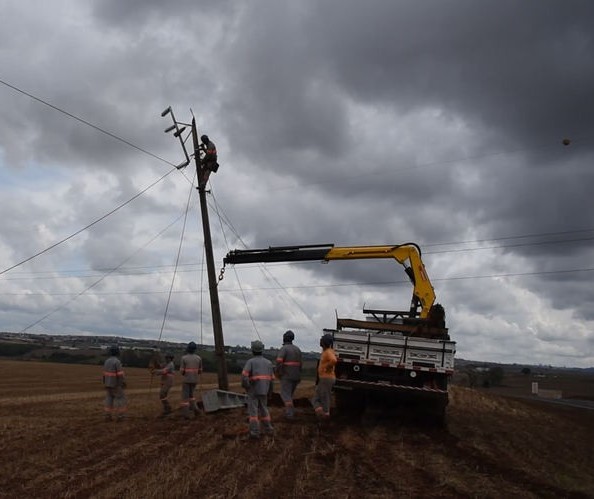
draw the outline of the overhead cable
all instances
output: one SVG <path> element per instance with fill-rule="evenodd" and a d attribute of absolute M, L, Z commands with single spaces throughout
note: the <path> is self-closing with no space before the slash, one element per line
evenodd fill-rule
<path fill-rule="evenodd" d="M 64 308 L 81 296 L 104 280 L 109 275 L 134 257 L 138 253 L 160 236 L 180 219 L 184 215 L 180 215 L 167 226 L 128 257 L 117 267 L 107 273 L 77 294 L 73 298 L 69 300 L 50 312 L 46 314 L 38 320 L 21 330 L 19 333 L 20 335 L 60 310 Z"/>
<path fill-rule="evenodd" d="M 155 185 L 161 181 L 174 171 L 177 169 L 174 168 L 131 198 L 86 226 L 78 230 L 72 234 L 29 257 L 11 266 L 0 272 L 0 276 L 19 266 L 34 259 L 35 258 L 47 252 L 65 242 L 69 240 L 103 220 L 119 210 L 143 194 Z"/>

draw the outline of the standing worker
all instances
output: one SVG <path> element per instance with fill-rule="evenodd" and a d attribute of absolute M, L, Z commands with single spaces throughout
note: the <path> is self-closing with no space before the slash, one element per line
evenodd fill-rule
<path fill-rule="evenodd" d="M 116 417 L 117 421 L 121 421 L 127 409 L 127 401 L 124 392 L 126 385 L 125 376 L 122 364 L 119 358 L 120 352 L 118 345 L 114 345 L 109 348 L 109 356 L 104 363 L 103 370 L 103 382 L 106 392 L 104 408 L 105 412 L 105 420 L 108 421 L 112 420 L 112 415 Z"/>
<path fill-rule="evenodd" d="M 273 387 L 273 367 L 271 362 L 263 356 L 264 344 L 260 341 L 256 340 L 251 343 L 251 348 L 253 355 L 246 363 L 243 369 L 241 381 L 242 387 L 246 390 L 248 398 L 247 404 L 249 419 L 249 437 L 257 440 L 260 436 L 260 421 L 266 434 L 272 434 L 274 430 L 271 422 L 271 418 L 267 406 L 267 398 Z"/>
<path fill-rule="evenodd" d="M 330 414 L 331 397 L 332 389 L 335 383 L 335 366 L 337 362 L 337 358 L 333 349 L 333 336 L 330 334 L 324 334 L 320 341 L 320 345 L 323 349 L 318 366 L 318 381 L 316 387 L 315 395 L 312 401 L 316 416 L 320 419 L 329 418 Z"/>
<path fill-rule="evenodd" d="M 194 392 L 199 380 L 199 376 L 202 372 L 202 359 L 195 353 L 197 349 L 196 343 L 192 341 L 187 346 L 185 355 L 181 357 L 180 371 L 183 377 L 181 409 L 185 419 L 190 419 L 198 413 Z"/>
<path fill-rule="evenodd" d="M 217 160 L 218 162 L 217 150 L 215 144 L 211 141 L 207 135 L 202 135 L 200 138 L 201 142 L 200 149 L 204 152 L 204 156 L 202 157 L 200 162 L 202 167 L 201 171 L 202 173 L 199 179 L 199 186 L 204 186 L 208 181 L 211 172 L 216 172 L 219 166 Z"/>
<path fill-rule="evenodd" d="M 302 358 L 301 350 L 296 346 L 292 344 L 295 337 L 293 331 L 289 330 L 283 334 L 283 344 L 277 355 L 276 362 L 275 372 L 280 381 L 280 394 L 285 406 L 285 416 L 288 420 L 294 418 L 294 409 L 293 396 L 297 386 L 301 380 Z"/>
<path fill-rule="evenodd" d="M 168 400 L 168 395 L 171 388 L 173 386 L 175 369 L 174 358 L 173 354 L 165 354 L 165 365 L 156 371 L 161 377 L 161 386 L 159 395 L 163 410 L 161 416 L 163 417 L 171 413 L 171 406 Z"/>

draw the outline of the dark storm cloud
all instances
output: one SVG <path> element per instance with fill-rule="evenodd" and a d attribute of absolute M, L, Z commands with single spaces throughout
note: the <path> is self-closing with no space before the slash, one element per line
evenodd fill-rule
<path fill-rule="evenodd" d="M 170 4 L 157 0 L 131 0 L 124 2 L 116 0 L 98 0 L 93 2 L 94 6 L 93 12 L 101 21 L 110 26 L 118 26 L 123 25 L 129 28 L 134 28 L 159 21 L 166 21 L 186 16 L 211 19 L 213 15 L 218 18 L 227 16 L 231 18 L 233 10 L 239 8 L 227 0 L 183 0 Z"/>
<path fill-rule="evenodd" d="M 592 109 L 587 105 L 594 80 L 591 21 L 594 17 L 594 7 L 587 2 L 571 2 L 570 6 L 552 2 L 540 3 L 537 8 L 512 2 L 479 4 L 475 2 L 374 2 L 371 6 L 349 1 L 307 4 L 310 8 L 288 8 L 280 4 L 268 5 L 268 9 L 246 9 L 239 21 L 241 31 L 233 37 L 231 60 L 238 90 L 242 90 L 228 108 L 237 106 L 246 121 L 260 129 L 251 133 L 281 146 L 283 132 L 302 131 L 291 135 L 295 148 L 304 145 L 299 137 L 305 135 L 310 146 L 328 151 L 329 137 L 340 136 L 341 117 L 334 115 L 333 133 L 308 135 L 321 119 L 324 124 L 325 108 L 316 106 L 316 93 L 309 94 L 312 88 L 320 88 L 328 100 L 344 92 L 356 100 L 404 112 L 420 107 L 436 106 L 464 116 L 477 125 L 495 129 L 511 144 L 518 143 L 525 147 L 546 139 L 559 139 L 567 133 L 589 133 L 594 127 Z M 270 123 L 281 124 L 280 130 L 274 130 Z"/>
<path fill-rule="evenodd" d="M 460 239 L 468 224 L 477 225 L 483 238 L 594 228 L 592 211 L 584 209 L 594 172 L 569 173 L 588 161 L 594 143 L 587 138 L 594 130 L 594 108 L 589 97 L 594 81 L 594 65 L 592 61 L 594 8 L 589 2 L 542 3 L 536 8 L 511 2 L 483 4 L 464 2 L 376 2 L 371 6 L 353 2 L 308 3 L 306 7 L 245 10 L 239 24 L 245 27 L 232 45 L 234 78 L 243 94 L 227 106 L 243 118 L 231 121 L 230 136 L 250 150 L 263 168 L 279 170 L 301 179 L 306 189 L 317 189 L 336 202 L 342 197 L 359 210 L 342 207 L 357 230 L 354 241 L 364 243 L 374 236 L 384 239 L 387 225 L 377 232 L 370 221 L 381 209 L 381 200 L 390 199 L 393 215 L 411 222 L 400 229 L 412 239 L 429 242 Z M 349 98 L 362 105 L 392 110 L 395 116 L 408 116 L 431 106 L 462 119 L 467 127 L 478 132 L 472 144 L 450 150 L 444 159 L 469 156 L 477 159 L 438 168 L 397 172 L 393 161 L 414 159 L 409 150 L 393 157 L 355 147 L 350 139 L 357 136 L 357 129 L 344 119 Z M 567 244 L 535 244 L 504 249 L 532 260 L 531 271 L 545 270 L 534 255 L 575 254 L 586 242 Z M 298 234 L 307 241 L 318 240 L 323 233 L 345 234 L 337 216 L 318 216 L 315 227 L 307 224 Z M 322 90 L 335 108 L 303 104 L 316 101 L 307 92 L 313 85 Z M 467 187 L 453 171 L 478 174 L 481 185 Z M 362 162 L 364 170 L 377 169 L 381 174 L 362 176 L 350 184 L 348 177 Z M 580 259 L 563 262 L 570 268 L 590 263 L 593 255 L 585 253 Z M 560 304 L 566 301 L 554 286 L 542 291 Z M 561 144 L 561 138 L 576 135 L 576 139 L 568 149 Z M 289 227 L 278 228 L 277 239 L 287 239 Z M 262 242 L 275 237 L 267 230 L 256 238 Z M 309 208 L 296 216 L 306 219 Z M 325 133 L 314 127 L 322 121 Z M 310 158 L 307 164 L 294 158 Z"/>
<path fill-rule="evenodd" d="M 546 136 L 558 138 L 565 132 L 580 133 L 592 131 L 594 117 L 587 105 L 594 80 L 594 66 L 591 58 L 594 36 L 591 29 L 594 7 L 589 1 L 575 1 L 562 4 L 551 1 L 530 5 L 509 1 L 482 3 L 469 1 L 451 2 L 376 2 L 372 7 L 348 0 L 344 2 L 322 2 L 318 10 L 309 10 L 310 47 L 331 66 L 337 82 L 359 99 L 380 102 L 390 100 L 404 108 L 422 105 L 435 105 L 448 108 L 489 126 L 501 128 L 504 135 L 517 135 L 523 144 L 531 140 L 539 141 Z"/>

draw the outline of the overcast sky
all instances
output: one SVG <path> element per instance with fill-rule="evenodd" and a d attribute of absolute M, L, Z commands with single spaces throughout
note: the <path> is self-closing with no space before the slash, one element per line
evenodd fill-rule
<path fill-rule="evenodd" d="M 460 357 L 472 360 L 594 367 L 594 211 L 591 191 L 594 185 L 594 4 L 590 1 L 379 1 L 323 0 L 230 2 L 225 0 L 172 2 L 129 0 L 27 2 L 0 0 L 0 272 L 73 235 L 66 242 L 0 275 L 0 331 L 114 335 L 159 340 L 213 342 L 197 191 L 192 186 L 193 169 L 173 170 L 184 158 L 178 141 L 163 132 L 172 122 L 160 112 L 171 104 L 178 120 L 188 122 L 195 113 L 200 133 L 208 133 L 218 147 L 220 168 L 211 178 L 208 198 L 217 272 L 229 249 L 329 243 L 343 246 L 418 243 Z M 362 308 L 407 310 L 412 290 L 400 265 L 392 261 L 347 262 L 228 266 L 219 287 L 225 343 L 233 346 L 261 338 L 267 346 L 280 346 L 285 329 L 294 329 L 298 346 L 316 351 L 322 328 L 333 328 L 337 317 L 363 318 Z M 97 220 L 133 198 L 115 213 Z"/>

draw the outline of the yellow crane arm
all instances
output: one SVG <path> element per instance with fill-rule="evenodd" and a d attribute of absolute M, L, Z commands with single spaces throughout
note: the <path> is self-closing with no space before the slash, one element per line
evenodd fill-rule
<path fill-rule="evenodd" d="M 234 250 L 228 253 L 224 260 L 225 264 L 292 261 L 317 260 L 329 261 L 333 260 L 372 259 L 393 258 L 401 264 L 414 286 L 411 311 L 416 311 L 418 304 L 421 308 L 420 318 L 424 319 L 428 317 L 430 309 L 435 300 L 435 292 L 426 272 L 422 261 L 420 248 L 414 243 L 406 243 L 399 245 L 336 247 L 332 244 L 299 246 L 271 247 L 266 249 L 244 250 Z"/>

